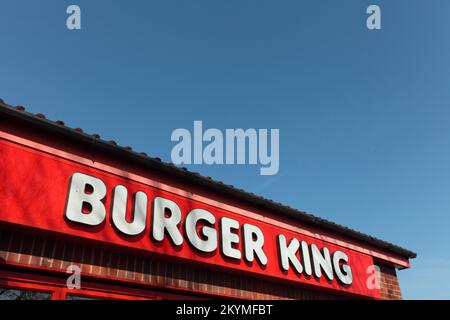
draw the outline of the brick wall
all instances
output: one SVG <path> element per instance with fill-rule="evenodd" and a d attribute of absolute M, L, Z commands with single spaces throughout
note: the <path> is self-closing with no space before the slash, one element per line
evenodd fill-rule
<path fill-rule="evenodd" d="M 401 300 L 402 296 L 399 283 L 395 269 L 383 265 L 379 265 L 381 276 L 380 274 L 381 295 L 383 299 L 396 300 Z"/>
<path fill-rule="evenodd" d="M 64 272 L 70 264 L 78 265 L 82 271 L 82 276 L 100 276 L 115 280 L 123 280 L 140 285 L 152 287 L 163 287 L 175 292 L 180 289 L 209 295 L 233 297 L 247 299 L 316 299 L 339 299 L 343 297 L 319 291 L 291 286 L 268 281 L 263 281 L 243 275 L 230 274 L 177 263 L 144 257 L 134 254 L 99 248 L 68 241 L 60 241 L 40 236 L 29 235 L 16 232 L 0 230 L 0 263 L 18 265 L 42 267 Z M 381 283 L 383 299 L 402 299 L 395 272 L 396 271 L 383 266 Z"/>

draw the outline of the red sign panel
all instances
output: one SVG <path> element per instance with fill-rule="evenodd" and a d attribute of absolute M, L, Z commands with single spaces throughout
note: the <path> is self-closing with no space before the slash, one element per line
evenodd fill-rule
<path fill-rule="evenodd" d="M 34 149 L 0 139 L 0 221 L 106 243 L 112 246 L 134 248 L 144 253 L 164 255 L 176 259 L 201 263 L 206 266 L 225 268 L 239 272 L 248 272 L 257 276 L 266 277 L 376 298 L 380 296 L 380 291 L 367 285 L 369 276 L 368 271 L 374 262 L 371 256 L 299 233 L 192 198 L 188 189 L 185 194 L 175 193 L 169 188 L 144 183 Z"/>

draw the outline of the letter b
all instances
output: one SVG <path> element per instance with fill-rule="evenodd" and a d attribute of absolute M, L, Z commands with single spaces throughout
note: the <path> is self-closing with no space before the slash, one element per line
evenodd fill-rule
<path fill-rule="evenodd" d="M 99 179 L 80 173 L 76 173 L 72 175 L 70 187 L 66 212 L 67 219 L 71 221 L 88 225 L 95 226 L 100 225 L 105 220 L 106 214 L 106 210 L 104 205 L 101 200 L 106 196 L 107 189 L 104 183 Z M 89 209 L 87 213 L 84 209 Z"/>

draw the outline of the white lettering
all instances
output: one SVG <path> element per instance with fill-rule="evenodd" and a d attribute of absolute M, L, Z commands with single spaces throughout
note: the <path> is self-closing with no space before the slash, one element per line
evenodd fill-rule
<path fill-rule="evenodd" d="M 314 268 L 315 276 L 319 279 L 322 275 L 322 270 L 324 271 L 326 276 L 329 280 L 333 280 L 334 276 L 333 275 L 333 271 L 329 249 L 325 247 L 322 248 L 323 253 L 320 251 L 318 247 L 314 244 L 311 245 L 312 257 Z"/>
<path fill-rule="evenodd" d="M 74 173 L 71 179 L 66 214 L 67 219 L 74 222 L 95 226 L 100 225 L 105 220 L 106 214 L 105 206 L 102 202 L 102 200 L 106 195 L 107 190 L 105 184 L 100 179 L 79 173 Z"/>
<path fill-rule="evenodd" d="M 232 246 L 239 243 L 239 236 L 231 231 L 239 229 L 239 222 L 235 220 L 229 218 L 223 217 L 221 220 L 221 243 L 222 253 L 226 256 L 230 258 L 237 259 L 241 259 L 241 252 Z"/>
<path fill-rule="evenodd" d="M 253 262 L 255 254 L 259 261 L 263 265 L 267 265 L 267 258 L 265 254 L 263 249 L 264 243 L 264 236 L 260 228 L 250 224 L 243 224 L 244 242 L 244 249 L 246 260 L 250 262 Z"/>
<path fill-rule="evenodd" d="M 217 248 L 217 233 L 215 229 L 211 227 L 207 226 L 202 226 L 201 231 L 206 239 L 206 240 L 201 239 L 197 233 L 197 225 L 199 221 L 203 220 L 207 222 L 212 225 L 216 222 L 214 215 L 207 211 L 202 209 L 194 209 L 187 215 L 185 223 L 186 234 L 188 239 L 193 246 L 197 249 L 203 252 L 214 252 Z"/>
<path fill-rule="evenodd" d="M 303 268 L 300 262 L 297 257 L 297 253 L 300 246 L 299 241 L 295 238 L 292 239 L 288 246 L 284 235 L 278 235 L 278 240 L 281 266 L 284 271 L 288 271 L 291 263 L 294 267 L 296 272 L 299 274 L 303 272 Z"/>
<path fill-rule="evenodd" d="M 142 233 L 145 229 L 146 225 L 147 211 L 147 195 L 143 192 L 140 191 L 135 194 L 133 222 L 129 222 L 126 220 L 128 193 L 127 189 L 123 186 L 119 185 L 114 188 L 113 206 L 112 215 L 112 220 L 115 226 L 124 234 L 133 236 Z"/>
<path fill-rule="evenodd" d="M 153 238 L 158 241 L 163 241 L 166 230 L 172 241 L 176 246 L 180 246 L 183 242 L 183 238 L 178 228 L 181 221 L 181 211 L 178 205 L 174 202 L 170 200 L 159 197 L 154 198 L 153 213 Z M 166 218 L 166 214 L 168 215 Z"/>

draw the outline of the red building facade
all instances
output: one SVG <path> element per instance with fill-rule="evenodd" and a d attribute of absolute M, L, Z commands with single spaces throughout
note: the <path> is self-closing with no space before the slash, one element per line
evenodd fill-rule
<path fill-rule="evenodd" d="M 62 121 L 49 121 L 42 114 L 35 115 L 25 112 L 22 107 L 13 107 L 1 102 L 0 111 L 0 266 L 0 288 L 17 292 L 39 292 L 52 299 L 98 298 L 119 299 L 202 299 L 213 298 L 266 299 L 402 299 L 395 270 L 410 267 L 409 259 L 414 258 L 415 253 L 394 245 L 222 183 L 136 152 L 128 147 L 120 147 L 113 141 L 104 141 L 97 135 L 86 134 L 80 129 L 67 128 Z M 67 288 L 67 280 L 74 268 L 81 271 L 81 286 L 74 289 Z"/>

